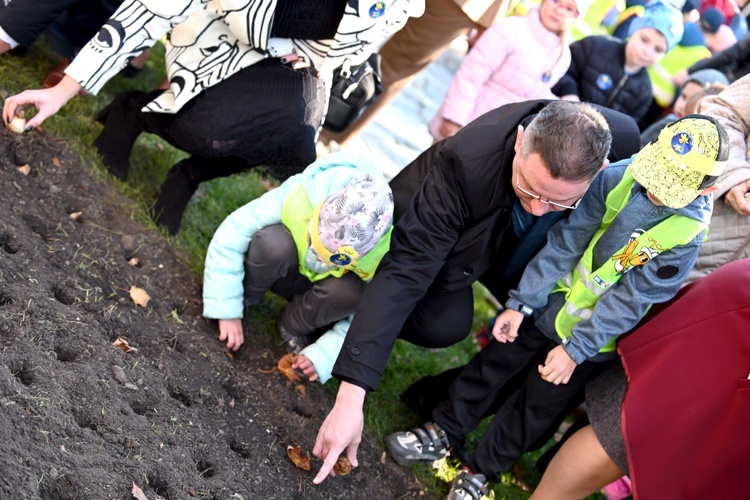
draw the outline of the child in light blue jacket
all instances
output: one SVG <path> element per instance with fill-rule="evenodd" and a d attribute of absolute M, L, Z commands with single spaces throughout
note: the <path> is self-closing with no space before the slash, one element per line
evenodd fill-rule
<path fill-rule="evenodd" d="M 288 351 L 299 354 L 294 364 L 311 380 L 327 381 L 366 283 L 371 279 L 382 257 L 389 248 L 393 214 L 393 197 L 389 187 L 378 168 L 368 158 L 340 151 L 322 158 L 282 184 L 232 213 L 218 228 L 209 246 L 205 264 L 203 297 L 205 317 L 219 320 L 219 340 L 227 342 L 227 347 L 237 351 L 244 341 L 242 322 L 244 308 L 258 303 L 266 292 L 270 290 L 288 300 L 289 304 L 280 318 L 279 329 Z M 326 327 L 330 328 L 313 343 L 315 333 Z"/>

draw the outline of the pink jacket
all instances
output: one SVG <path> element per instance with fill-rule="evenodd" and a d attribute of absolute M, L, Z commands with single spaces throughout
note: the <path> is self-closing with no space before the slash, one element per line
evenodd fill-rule
<path fill-rule="evenodd" d="M 505 104 L 534 99 L 557 99 L 550 90 L 567 71 L 571 58 L 569 48 L 559 36 L 547 30 L 541 22 L 538 9 L 532 9 L 527 16 L 503 18 L 488 28 L 461 64 L 450 85 L 443 103 L 438 113 L 430 122 L 430 132 L 438 140 L 443 138 L 438 132 L 443 119 L 447 119 L 464 126 L 480 115 Z"/>

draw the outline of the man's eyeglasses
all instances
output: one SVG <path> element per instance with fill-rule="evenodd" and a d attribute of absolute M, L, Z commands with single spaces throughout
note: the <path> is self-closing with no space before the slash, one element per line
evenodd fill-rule
<path fill-rule="evenodd" d="M 548 0 L 551 1 L 555 8 L 567 17 L 576 17 L 580 14 L 576 8 L 564 5 L 561 2 L 561 0 Z"/>
<path fill-rule="evenodd" d="M 545 204 L 549 204 L 556 209 L 561 210 L 569 209 L 574 210 L 578 207 L 582 198 L 580 198 L 571 205 L 568 205 L 556 202 L 549 199 L 544 199 L 539 195 L 535 193 L 528 191 L 520 186 L 520 173 L 521 172 L 517 173 L 516 188 L 521 192 L 527 196 L 540 201 Z"/>

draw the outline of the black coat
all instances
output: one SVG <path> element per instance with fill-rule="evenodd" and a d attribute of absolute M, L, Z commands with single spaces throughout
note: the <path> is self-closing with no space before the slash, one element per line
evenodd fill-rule
<path fill-rule="evenodd" d="M 708 58 L 699 61 L 689 68 L 688 72 L 691 74 L 703 69 L 713 68 L 719 71 L 726 75 L 731 83 L 750 73 L 750 33 L 743 38 L 743 39 L 732 46 Z"/>
<path fill-rule="evenodd" d="M 391 183 L 398 214 L 405 211 L 393 230 L 390 250 L 383 259 L 374 278 L 368 285 L 333 370 L 334 376 L 370 389 L 375 389 L 383 372 L 391 350 L 407 318 L 419 300 L 429 291 L 453 292 L 468 287 L 485 275 L 492 263 L 517 260 L 513 249 L 501 248 L 502 241 L 512 230 L 511 211 L 517 198 L 512 186 L 512 164 L 518 125 L 528 121 L 550 101 L 530 101 L 503 106 L 480 117 L 465 127 L 453 137 L 437 143 L 405 168 Z M 625 115 L 601 108 L 613 131 L 613 152 L 615 160 L 628 157 L 638 150 L 640 142 L 637 125 Z M 519 274 L 544 243 L 543 237 L 538 246 L 525 254 L 518 265 Z M 563 213 L 549 213 L 558 219 Z"/>
<path fill-rule="evenodd" d="M 553 93 L 558 96 L 576 94 L 582 101 L 596 104 L 619 111 L 630 116 L 638 122 L 647 112 L 653 100 L 651 82 L 646 68 L 628 76 L 624 71 L 626 42 L 610 36 L 603 35 L 587 37 L 570 45 L 571 55 L 571 64 L 568 71 L 552 89 Z"/>

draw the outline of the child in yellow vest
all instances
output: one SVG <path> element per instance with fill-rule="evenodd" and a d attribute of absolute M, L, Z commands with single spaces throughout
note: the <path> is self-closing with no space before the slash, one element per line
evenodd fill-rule
<path fill-rule="evenodd" d="M 245 340 L 242 322 L 244 308 L 258 303 L 266 291 L 272 291 L 290 302 L 279 320 L 279 329 L 288 351 L 299 354 L 295 364 L 310 380 L 327 381 L 367 281 L 371 280 L 380 260 L 389 248 L 393 214 L 393 199 L 391 191 L 377 166 L 364 156 L 341 152 L 323 157 L 273 190 L 233 212 L 218 228 L 209 246 L 206 258 L 203 289 L 204 317 L 219 319 L 219 341 L 226 341 L 229 349 L 238 350 Z M 314 342 L 313 334 L 327 328 L 331 327 Z"/>
<path fill-rule="evenodd" d="M 435 423 L 414 431 L 387 436 L 386 445 L 400 464 L 439 458 L 450 447 L 468 467 L 453 484 L 469 494 L 464 498 L 477 498 L 486 480 L 497 482 L 564 411 L 589 378 L 600 371 L 605 361 L 616 358 L 614 340 L 637 324 L 651 305 L 672 299 L 694 265 L 710 219 L 713 202 L 708 194 L 718 188 L 714 183 L 728 160 L 729 142 L 726 132 L 713 118 L 693 114 L 666 127 L 657 139 L 631 158 L 609 166 L 600 173 L 570 216 L 551 228 L 547 244 L 527 266 L 517 290 L 511 291 L 504 311 L 498 317 L 492 332 L 495 339 L 474 357 L 450 386 L 446 402 L 432 412 Z M 494 407 L 498 410 L 473 454 L 467 455 L 462 441 Z M 521 171 L 515 183 L 519 197 L 538 198 Z"/>

